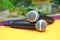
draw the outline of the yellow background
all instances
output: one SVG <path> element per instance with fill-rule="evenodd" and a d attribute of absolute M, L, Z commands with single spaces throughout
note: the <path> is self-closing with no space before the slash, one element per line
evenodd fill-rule
<path fill-rule="evenodd" d="M 7 26 L 0 26 L 0 40 L 60 40 L 60 20 L 56 20 L 53 24 L 47 26 L 46 31 L 47 32 L 39 32 L 36 30 L 30 30 L 20 29 L 10 28 L 9 26 L 5 27 Z"/>

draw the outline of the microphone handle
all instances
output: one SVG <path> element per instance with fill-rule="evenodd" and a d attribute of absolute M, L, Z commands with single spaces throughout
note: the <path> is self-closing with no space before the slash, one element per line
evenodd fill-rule
<path fill-rule="evenodd" d="M 21 25 L 32 26 L 36 25 L 34 24 L 32 24 L 28 22 L 23 22 L 19 21 L 21 22 L 18 21 L 14 22 L 14 21 L 9 24 L 11 25 L 18 25 L 16 26 Z"/>
<path fill-rule="evenodd" d="M 10 27 L 15 28 L 26 29 L 36 29 L 35 26 L 35 25 L 36 24 L 27 22 L 23 22 L 19 21 L 21 22 L 17 21 L 12 21 L 8 23 L 10 24 L 9 25 Z M 8 26 L 7 24 L 4 25 Z"/>
<path fill-rule="evenodd" d="M 55 21 L 54 18 L 50 17 L 51 16 L 41 15 L 40 13 L 40 20 L 43 19 L 44 20 L 49 24 L 51 24 Z"/>

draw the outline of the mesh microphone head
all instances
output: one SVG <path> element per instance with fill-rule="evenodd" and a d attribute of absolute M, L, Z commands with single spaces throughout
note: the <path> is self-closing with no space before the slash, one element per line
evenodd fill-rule
<path fill-rule="evenodd" d="M 27 18 L 29 22 L 34 22 L 38 20 L 39 19 L 39 15 L 37 11 L 31 10 L 33 11 L 29 11 L 26 15 Z"/>
<path fill-rule="evenodd" d="M 46 30 L 47 22 L 44 20 L 40 20 L 36 22 L 36 29 L 39 31 L 45 31 Z"/>

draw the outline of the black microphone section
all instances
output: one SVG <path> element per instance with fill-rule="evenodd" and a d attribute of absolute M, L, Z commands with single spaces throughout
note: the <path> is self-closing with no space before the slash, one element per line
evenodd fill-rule
<path fill-rule="evenodd" d="M 35 23 L 23 22 L 15 21 L 17 22 L 14 21 L 9 23 L 10 27 L 15 28 L 27 29 L 37 29 L 35 27 Z"/>
<path fill-rule="evenodd" d="M 40 14 L 40 20 L 44 19 L 42 20 L 44 20 L 49 24 L 50 24 L 54 23 L 55 19 L 49 16 L 44 15 Z"/>
<path fill-rule="evenodd" d="M 16 26 L 21 25 L 32 26 L 33 26 L 35 25 L 28 22 L 21 22 L 17 21 L 15 22 L 11 22 L 10 25 L 18 25 Z"/>

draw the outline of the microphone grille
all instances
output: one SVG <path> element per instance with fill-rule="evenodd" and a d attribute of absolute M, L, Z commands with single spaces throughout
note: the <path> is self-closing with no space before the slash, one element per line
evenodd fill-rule
<path fill-rule="evenodd" d="M 45 31 L 46 30 L 47 22 L 44 20 L 40 20 L 38 21 L 37 21 L 36 25 L 36 29 L 40 31 Z"/>
<path fill-rule="evenodd" d="M 28 21 L 33 22 L 37 21 L 39 17 L 39 16 L 38 12 L 34 11 L 34 10 L 30 11 L 26 14 L 26 16 L 28 20 Z"/>

